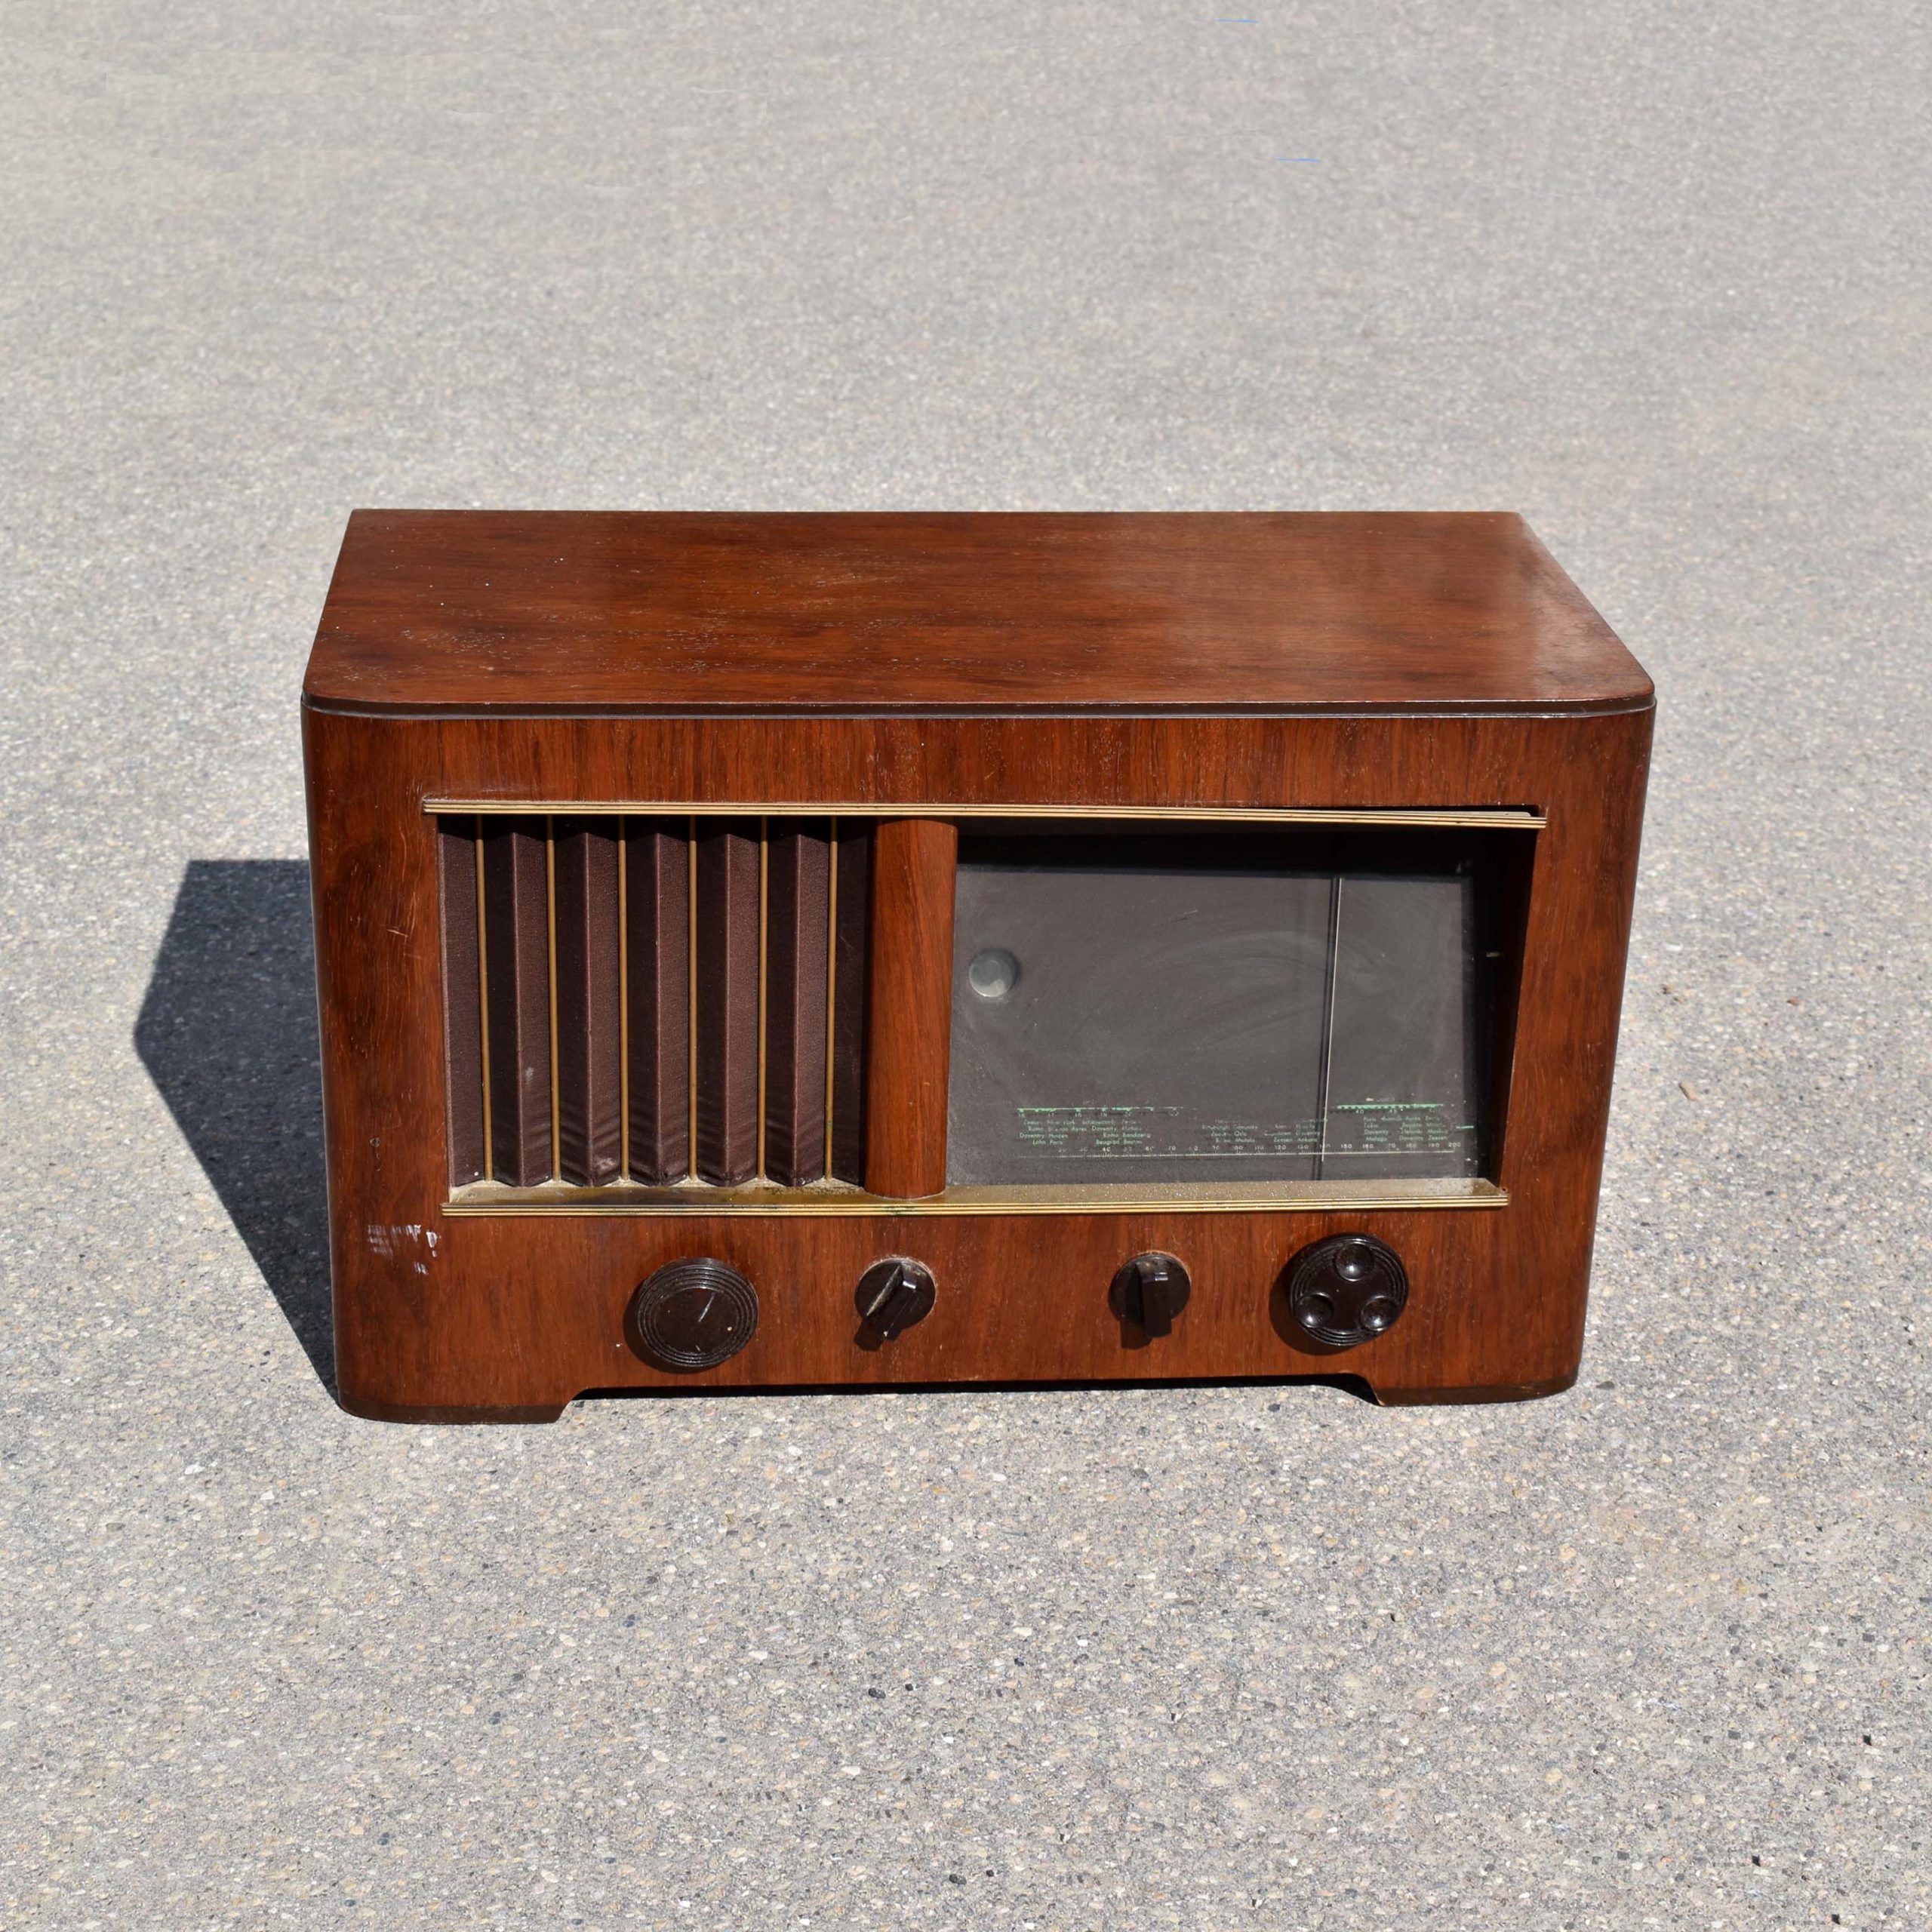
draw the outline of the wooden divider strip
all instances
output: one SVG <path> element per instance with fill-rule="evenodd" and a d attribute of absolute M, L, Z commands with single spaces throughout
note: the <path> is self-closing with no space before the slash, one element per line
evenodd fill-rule
<path fill-rule="evenodd" d="M 946 1186 L 946 1145 L 957 826 L 943 820 L 912 819 L 881 820 L 874 829 L 872 844 L 872 952 L 867 1040 L 866 1186 L 874 1194 L 914 1198 L 939 1192 Z"/>

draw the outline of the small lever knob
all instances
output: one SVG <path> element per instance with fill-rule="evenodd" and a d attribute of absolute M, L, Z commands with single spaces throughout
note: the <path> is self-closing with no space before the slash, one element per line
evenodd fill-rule
<path fill-rule="evenodd" d="M 930 1313 L 936 1298 L 936 1285 L 931 1272 L 917 1260 L 905 1257 L 890 1257 L 874 1264 L 860 1277 L 854 1300 L 860 1318 L 882 1340 L 890 1340 Z"/>
<path fill-rule="evenodd" d="M 1170 1334 L 1174 1320 L 1186 1306 L 1191 1292 L 1191 1281 L 1186 1267 L 1176 1257 L 1163 1252 L 1151 1251 L 1134 1257 L 1118 1271 L 1112 1284 L 1109 1298 L 1117 1316 L 1152 1337 Z"/>

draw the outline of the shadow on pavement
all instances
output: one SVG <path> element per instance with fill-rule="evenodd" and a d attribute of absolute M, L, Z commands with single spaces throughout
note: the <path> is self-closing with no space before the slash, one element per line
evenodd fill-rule
<path fill-rule="evenodd" d="M 308 866 L 295 860 L 193 860 L 188 864 L 134 1031 L 135 1048 L 325 1386 L 334 1395 L 318 1041 Z"/>
<path fill-rule="evenodd" d="M 326 1389 L 335 1398 L 325 1189 L 309 870 L 301 860 L 194 860 L 188 864 L 134 1032 L 137 1051 Z M 783 1392 L 768 1387 L 738 1389 L 586 1389 L 579 1400 L 681 1395 L 766 1396 Z M 1316 1375 L 1293 1380 L 1341 1389 L 1372 1402 L 1367 1385 L 1352 1375 Z M 955 1384 L 814 1389 L 855 1395 L 936 1392 Z M 972 1384 L 973 1388 L 1026 1391 L 1095 1387 L 1090 1383 Z M 1100 1388 L 1158 1388 L 1172 1383 L 1129 1382 Z"/>

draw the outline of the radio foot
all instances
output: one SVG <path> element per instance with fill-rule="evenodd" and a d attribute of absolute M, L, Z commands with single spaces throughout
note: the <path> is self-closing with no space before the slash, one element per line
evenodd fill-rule
<path fill-rule="evenodd" d="M 1392 1389 L 1369 1385 L 1378 1404 L 1387 1407 L 1501 1403 L 1539 1399 L 1561 1393 L 1574 1385 L 1575 1372 L 1561 1377 L 1519 1383 L 1441 1388 Z"/>
<path fill-rule="evenodd" d="M 346 1412 L 362 1419 L 393 1423 L 454 1426 L 550 1423 L 559 1420 L 568 1402 L 511 1406 L 451 1406 L 400 1404 L 344 1397 L 339 1404 Z"/>

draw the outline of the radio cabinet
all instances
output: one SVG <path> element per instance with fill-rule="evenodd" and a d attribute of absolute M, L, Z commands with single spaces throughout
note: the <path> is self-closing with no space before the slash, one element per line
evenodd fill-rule
<path fill-rule="evenodd" d="M 351 518 L 303 693 L 340 1399 L 356 1414 L 398 1420 L 543 1420 L 586 1391 L 1352 1376 L 1385 1402 L 1527 1397 L 1566 1388 L 1577 1372 L 1651 728 L 1650 681 L 1519 518 L 1509 515 L 736 515 L 377 512 Z"/>

